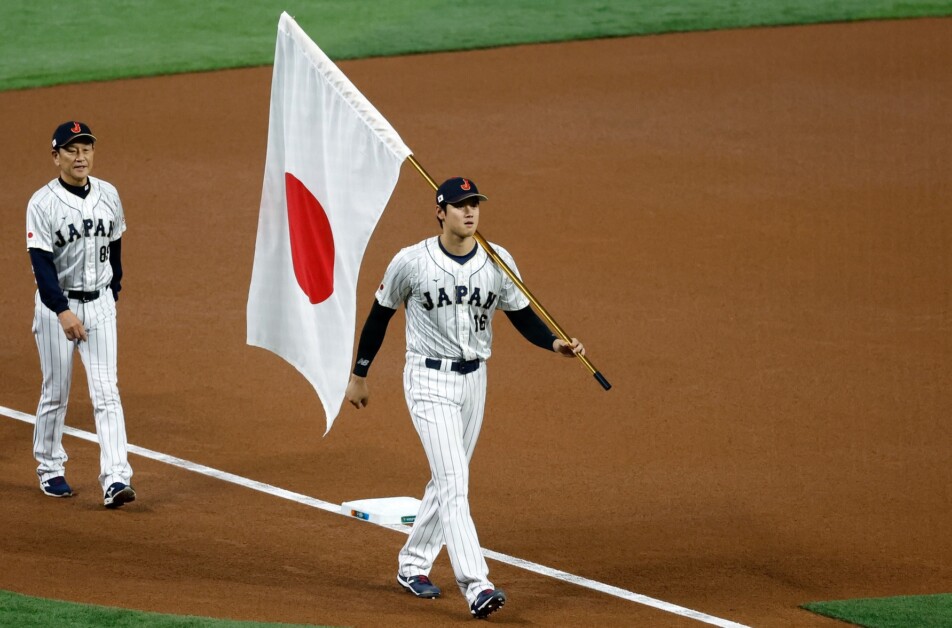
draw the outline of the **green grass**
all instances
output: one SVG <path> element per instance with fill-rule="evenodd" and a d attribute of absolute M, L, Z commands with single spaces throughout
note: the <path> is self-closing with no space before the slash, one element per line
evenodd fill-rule
<path fill-rule="evenodd" d="M 48 628 L 52 626 L 68 626 L 72 628 L 140 628 L 144 626 L 152 628 L 302 628 L 302 625 L 232 621 L 193 616 L 175 616 L 111 608 L 93 605 L 53 601 L 9 592 L 0 591 L 0 625 L 21 628 Z"/>
<path fill-rule="evenodd" d="M 808 603 L 801 606 L 815 613 L 868 628 L 946 628 L 952 625 L 952 593 L 931 595 L 863 599 Z"/>
<path fill-rule="evenodd" d="M 481 0 L 477 3 L 442 0 L 107 0 L 64 3 L 51 0 L 3 0 L 0 24 L 0 91 L 65 83 L 270 64 L 273 60 L 275 33 L 280 12 L 286 10 L 334 60 L 497 46 L 691 30 L 886 18 L 952 15 L 952 0 L 651 0 Z"/>

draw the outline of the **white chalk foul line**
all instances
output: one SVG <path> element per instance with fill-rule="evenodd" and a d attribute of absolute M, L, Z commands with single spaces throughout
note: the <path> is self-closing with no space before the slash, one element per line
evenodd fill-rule
<path fill-rule="evenodd" d="M 580 586 L 697 621 L 724 628 L 749 628 L 744 625 L 602 583 L 526 560 L 490 550 L 482 549 L 485 557 L 571 584 Z M 131 453 L 204 475 L 232 483 L 264 493 L 343 516 L 338 505 L 287 490 L 149 449 L 130 444 L 127 449 Z M 30 424 L 35 424 L 35 416 L 0 406 L 0 414 Z M 98 443 L 97 435 L 66 426 L 63 433 L 94 443 Z M 382 524 L 364 521 L 406 534 L 410 533 L 407 526 Z"/>

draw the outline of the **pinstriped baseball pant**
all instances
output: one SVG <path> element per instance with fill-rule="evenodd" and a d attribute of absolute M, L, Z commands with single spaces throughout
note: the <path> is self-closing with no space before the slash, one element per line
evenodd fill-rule
<path fill-rule="evenodd" d="M 86 371 L 100 449 L 100 483 L 104 489 L 114 482 L 129 483 L 133 472 L 128 462 L 127 439 L 122 408 L 117 385 L 117 343 L 116 306 L 111 292 L 107 288 L 98 299 L 85 303 L 70 298 L 69 306 L 86 328 L 89 340 L 77 343 L 67 339 L 56 314 L 44 305 L 36 294 L 33 330 L 37 344 L 43 378 L 34 434 L 34 455 L 39 464 L 37 472 L 41 482 L 63 474 L 68 457 L 62 445 L 62 439 L 71 385 L 74 348 L 78 350 Z"/>
<path fill-rule="evenodd" d="M 408 407 L 428 460 L 432 477 L 428 483 L 409 538 L 399 554 L 399 571 L 402 576 L 428 575 L 441 547 L 445 543 L 459 588 L 470 603 L 474 602 L 478 593 L 494 586 L 488 579 L 488 567 L 482 552 L 470 510 L 468 498 L 469 464 L 478 439 L 485 407 L 486 377 L 485 365 L 465 375 L 426 368 L 423 357 L 408 355 L 404 376 L 404 387 Z"/>

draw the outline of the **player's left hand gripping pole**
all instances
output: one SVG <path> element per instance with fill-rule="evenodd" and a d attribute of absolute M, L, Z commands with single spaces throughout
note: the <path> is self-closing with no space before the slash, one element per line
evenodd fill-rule
<path fill-rule="evenodd" d="M 521 280 L 508 266 L 505 262 L 478 231 L 474 235 L 476 240 L 483 248 L 494 262 L 499 266 L 529 300 L 536 309 L 551 326 L 565 343 L 571 343 L 571 337 L 567 334 L 529 290 Z M 594 366 L 585 355 L 576 354 L 577 358 L 587 367 L 604 390 L 609 390 L 612 386 L 607 380 Z M 419 163 L 412 154 L 407 158 L 410 162 L 435 191 L 439 186 Z"/>

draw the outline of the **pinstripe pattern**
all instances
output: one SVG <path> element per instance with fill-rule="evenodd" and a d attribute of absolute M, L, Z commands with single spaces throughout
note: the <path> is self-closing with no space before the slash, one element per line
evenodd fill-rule
<path fill-rule="evenodd" d="M 392 261 L 376 294 L 377 302 L 394 310 L 406 303 L 406 321 L 407 351 L 431 357 L 469 360 L 474 359 L 486 360 L 490 357 L 493 334 L 491 317 L 497 308 L 506 311 L 518 310 L 530 305 L 528 300 L 481 248 L 467 263 L 460 265 L 445 255 L 438 244 L 437 236 L 400 251 Z M 456 305 L 458 285 L 465 290 L 459 306 L 438 306 L 440 290 Z M 495 250 L 518 276 L 518 270 L 510 254 L 503 248 L 493 244 Z M 432 301 L 433 308 L 425 308 Z"/>
<path fill-rule="evenodd" d="M 129 484 L 133 472 L 128 462 L 127 441 L 123 411 L 118 390 L 116 304 L 109 286 L 113 275 L 107 252 L 109 242 L 118 239 L 125 230 L 124 212 L 115 188 L 106 182 L 89 177 L 91 189 L 85 200 L 66 191 L 55 179 L 35 193 L 27 209 L 27 246 L 52 252 L 61 289 L 90 292 L 100 290 L 100 298 L 86 303 L 69 298 L 69 309 L 79 318 L 87 332 L 88 341 L 76 342 L 67 339 L 56 314 L 42 303 L 38 291 L 35 296 L 33 331 L 37 345 L 42 373 L 42 387 L 36 415 L 33 450 L 38 464 L 37 473 L 41 482 L 64 474 L 68 457 L 61 443 L 70 391 L 74 350 L 78 351 L 85 368 L 101 452 L 99 481 L 104 490 L 115 481 Z"/>
<path fill-rule="evenodd" d="M 484 367 L 465 375 L 426 368 L 423 364 L 424 357 L 409 355 L 404 374 L 405 395 L 410 414 L 428 459 L 432 477 L 428 483 L 411 533 L 399 556 L 400 573 L 404 575 L 427 574 L 445 542 L 459 588 L 471 604 L 482 590 L 494 587 L 488 579 L 488 567 L 483 556 L 468 501 L 469 466 L 480 432 L 485 404 L 486 371 Z"/>
<path fill-rule="evenodd" d="M 427 575 L 445 543 L 458 586 L 471 605 L 481 591 L 493 588 L 470 510 L 468 496 L 469 466 L 483 422 L 487 377 L 485 365 L 467 375 L 425 367 L 426 358 L 442 359 L 444 368 L 450 360 L 486 360 L 491 356 L 492 318 L 496 309 L 519 310 L 530 303 L 481 248 L 469 261 L 461 265 L 444 254 L 435 236 L 399 252 L 389 266 L 376 296 L 381 305 L 395 309 L 404 303 L 406 307 L 407 357 L 404 374 L 405 401 L 429 462 L 431 474 L 412 530 L 398 557 L 399 573 L 405 577 Z M 518 272 L 510 255 L 503 248 L 492 245 L 514 271 Z"/>
<path fill-rule="evenodd" d="M 107 252 L 109 243 L 120 238 L 126 227 L 123 208 L 115 187 L 109 183 L 89 176 L 90 191 L 85 200 L 66 191 L 56 178 L 36 192 L 29 202 L 26 223 L 28 248 L 37 248 L 53 253 L 60 286 L 65 290 L 92 291 L 109 286 L 112 276 L 112 269 L 107 256 L 102 256 L 104 246 Z"/>

